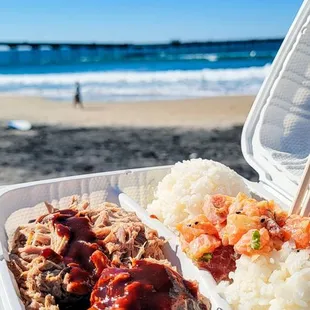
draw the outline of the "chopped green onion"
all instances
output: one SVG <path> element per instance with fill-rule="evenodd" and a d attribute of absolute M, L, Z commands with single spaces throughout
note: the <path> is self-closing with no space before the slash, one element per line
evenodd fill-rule
<path fill-rule="evenodd" d="M 213 258 L 212 253 L 206 253 L 202 255 L 199 260 L 202 261 L 209 262 L 212 258 L 212 256 Z"/>
<path fill-rule="evenodd" d="M 252 235 L 251 246 L 251 248 L 255 250 L 259 250 L 260 248 L 260 234 L 258 230 L 255 230 Z"/>

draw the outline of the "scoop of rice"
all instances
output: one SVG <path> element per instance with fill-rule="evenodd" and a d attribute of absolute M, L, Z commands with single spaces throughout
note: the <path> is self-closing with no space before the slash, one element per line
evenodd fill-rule
<path fill-rule="evenodd" d="M 232 309 L 245 310 L 262 310 L 266 309 L 273 310 L 285 310 L 310 309 L 310 249 L 296 251 L 291 249 L 289 244 L 285 243 L 280 251 L 275 250 L 268 256 L 261 256 L 254 261 L 249 257 L 242 255 L 236 262 L 236 271 L 230 274 L 231 279 L 233 279 L 233 283 L 221 282 L 218 286 L 218 291 L 227 301 L 232 307 Z"/>
<path fill-rule="evenodd" d="M 249 195 L 249 191 L 243 179 L 235 172 L 223 164 L 211 160 L 195 159 L 176 163 L 171 169 L 171 173 L 165 176 L 163 180 L 159 183 L 153 202 L 147 206 L 148 213 L 155 215 L 166 225 L 174 230 L 175 225 L 184 220 L 203 213 L 202 210 L 206 195 L 223 194 L 231 196 L 236 196 L 239 192 L 243 192 Z"/>

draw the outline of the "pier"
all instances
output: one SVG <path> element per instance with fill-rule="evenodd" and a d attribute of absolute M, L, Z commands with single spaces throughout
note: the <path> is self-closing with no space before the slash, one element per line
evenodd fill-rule
<path fill-rule="evenodd" d="M 84 48 L 91 49 L 103 48 L 104 49 L 142 49 L 146 48 L 157 49 L 166 49 L 170 47 L 183 47 L 187 48 L 192 47 L 216 47 L 220 48 L 234 46 L 254 46 L 258 44 L 264 43 L 277 44 L 281 44 L 284 38 L 275 38 L 273 39 L 265 39 L 247 40 L 225 41 L 217 41 L 195 42 L 183 42 L 176 40 L 169 42 L 171 43 L 153 44 L 136 44 L 126 43 L 122 44 L 102 43 L 76 43 L 54 42 L 0 42 L 0 47 L 7 47 L 12 50 L 26 47 L 35 50 L 43 48 L 53 49 L 56 50 L 61 48 L 78 49 Z"/>
<path fill-rule="evenodd" d="M 262 46 L 273 46 L 279 48 L 284 38 L 274 38 L 272 39 L 238 40 L 232 41 L 217 41 L 195 42 L 182 42 L 175 39 L 169 43 L 149 44 L 138 44 L 126 43 L 120 44 L 106 43 L 60 42 L 0 42 L 0 47 L 1 51 L 5 51 L 10 53 L 8 63 L 1 62 L 0 65 L 11 64 L 30 64 L 37 61 L 38 64 L 53 63 L 60 63 L 64 60 L 72 62 L 81 57 L 86 51 L 92 54 L 93 59 L 99 60 L 105 58 L 117 59 L 131 57 L 143 57 L 161 52 L 176 53 L 203 53 L 232 52 L 250 50 L 256 51 L 261 49 Z M 28 55 L 26 60 L 22 59 L 21 54 L 26 50 L 31 52 L 31 56 Z M 41 61 L 43 53 L 50 55 Z"/>

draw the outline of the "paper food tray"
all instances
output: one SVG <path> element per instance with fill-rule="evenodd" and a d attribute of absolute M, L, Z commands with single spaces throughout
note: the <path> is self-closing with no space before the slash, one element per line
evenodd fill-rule
<path fill-rule="evenodd" d="M 200 292 L 211 300 L 214 309 L 230 309 L 224 300 L 216 293 L 214 280 L 207 271 L 198 270 L 180 249 L 176 236 L 157 220 L 150 219 L 145 210 L 146 205 L 152 200 L 154 191 L 159 181 L 170 171 L 170 167 L 149 168 L 73 177 L 31 183 L 13 186 L 4 190 L 0 194 L 0 206 L 2 215 L 0 219 L 0 241 L 2 245 L 2 254 L 0 253 L 0 308 L 16 310 L 25 309 L 18 296 L 18 289 L 13 276 L 7 267 L 5 259 L 8 259 L 7 251 L 8 251 L 7 243 L 17 226 L 25 223 L 46 211 L 42 201 L 49 201 L 59 208 L 66 207 L 71 196 L 76 195 L 89 200 L 91 205 L 95 205 L 105 201 L 115 202 L 125 209 L 135 210 L 138 216 L 145 224 L 157 230 L 159 234 L 167 239 L 170 246 L 165 248 L 165 255 L 178 269 L 186 279 L 198 281 Z M 265 197 L 269 199 L 275 198 L 257 184 L 248 182 L 249 187 L 253 189 L 256 195 Z M 119 194 L 121 192 L 126 194 Z"/>

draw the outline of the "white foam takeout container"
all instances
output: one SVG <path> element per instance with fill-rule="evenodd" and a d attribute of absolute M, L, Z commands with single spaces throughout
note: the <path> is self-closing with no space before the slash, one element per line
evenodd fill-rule
<path fill-rule="evenodd" d="M 170 167 L 166 166 L 104 173 L 27 183 L 19 185 L 10 186 L 0 190 L 0 206 L 1 210 L 0 225 L 0 241 L 2 246 L 0 250 L 0 309 L 11 310 L 25 309 L 18 296 L 18 290 L 13 276 L 7 267 L 8 253 L 7 241 L 18 225 L 26 224 L 29 220 L 47 212 L 42 201 L 49 201 L 55 206 L 62 208 L 67 206 L 72 195 L 80 195 L 82 199 L 88 199 L 92 206 L 104 201 L 116 203 L 127 210 L 136 212 L 141 221 L 150 227 L 157 230 L 160 235 L 169 241 L 164 250 L 166 257 L 186 279 L 199 281 L 199 291 L 211 300 L 214 309 L 229 309 L 228 305 L 216 293 L 214 280 L 207 271 L 198 270 L 181 250 L 177 236 L 156 219 L 151 219 L 145 209 L 146 205 L 152 201 L 154 191 L 159 181 L 170 171 Z M 257 183 L 247 182 L 253 193 L 271 199 L 275 198 L 266 191 Z"/>
<path fill-rule="evenodd" d="M 305 1 L 285 39 L 272 66 L 271 71 L 257 96 L 244 127 L 242 138 L 242 147 L 243 155 L 251 166 L 259 173 L 260 181 L 256 183 L 246 181 L 252 193 L 266 199 L 273 199 L 284 208 L 288 208 L 296 191 L 298 182 L 310 151 L 310 78 L 310 31 L 308 27 L 310 20 L 310 1 Z M 165 237 L 168 241 L 165 251 L 166 256 L 178 269 L 186 279 L 198 281 L 200 292 L 211 300 L 212 309 L 229 309 L 228 305 L 216 292 L 215 282 L 208 272 L 198 270 L 186 256 L 182 253 L 176 236 L 158 221 L 150 218 L 145 211 L 145 207 L 152 199 L 154 191 L 159 181 L 170 171 L 170 167 L 153 167 L 146 168 L 95 174 L 34 182 L 0 188 L 0 309 L 7 310 L 17 310 L 25 309 L 19 297 L 18 289 L 13 276 L 7 267 L 8 253 L 7 241 L 18 225 L 27 223 L 31 219 L 45 211 L 41 201 L 48 201 L 58 206 L 65 206 L 72 195 L 79 195 L 89 199 L 91 204 L 95 204 L 105 201 L 115 202 L 125 209 L 134 210 L 144 223 L 158 231 L 160 236 Z"/>

